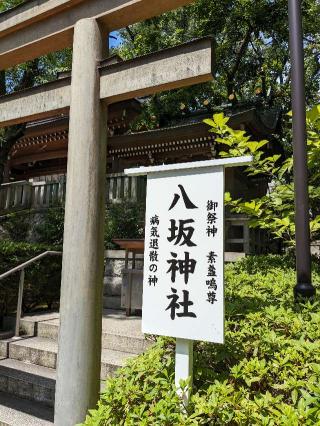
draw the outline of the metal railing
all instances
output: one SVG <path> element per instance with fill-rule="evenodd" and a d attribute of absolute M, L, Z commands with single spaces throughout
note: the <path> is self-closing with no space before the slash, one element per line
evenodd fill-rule
<path fill-rule="evenodd" d="M 16 315 L 15 336 L 19 338 L 20 332 L 20 325 L 22 310 L 23 295 L 24 289 L 25 273 L 25 269 L 29 266 L 40 260 L 45 257 L 48 256 L 62 255 L 62 253 L 57 251 L 47 251 L 33 258 L 14 268 L 0 275 L 0 280 L 4 279 L 13 274 L 20 271 L 19 290 L 18 295 L 17 310 Z"/>

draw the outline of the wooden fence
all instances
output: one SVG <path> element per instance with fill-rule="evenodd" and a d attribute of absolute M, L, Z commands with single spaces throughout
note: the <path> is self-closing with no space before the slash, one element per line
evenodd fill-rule
<path fill-rule="evenodd" d="M 10 213 L 25 210 L 39 210 L 63 205 L 65 201 L 66 186 L 65 181 L 35 182 L 20 181 L 1 185 L 0 190 L 0 216 L 4 216 Z M 226 251 L 238 253 L 262 253 L 266 251 L 266 240 L 264 231 L 249 229 L 248 218 L 237 215 L 233 215 L 228 212 L 226 219 Z M 144 202 L 146 197 L 146 177 L 129 177 L 122 173 L 107 175 L 106 186 L 106 205 L 123 201 L 139 201 Z"/>
<path fill-rule="evenodd" d="M 130 177 L 122 173 L 113 174 L 107 175 L 106 188 L 106 204 L 120 202 L 125 200 L 130 201 L 140 201 L 145 202 L 146 196 L 146 184 L 147 180 L 145 176 Z"/>
<path fill-rule="evenodd" d="M 34 182 L 20 181 L 1 185 L 0 190 L 0 215 L 5 215 L 14 212 L 25 210 L 33 209 L 37 210 L 62 205 L 65 200 L 66 186 L 65 182 Z M 120 202 L 125 200 L 132 201 L 144 201 L 146 196 L 146 179 L 143 177 L 129 177 L 121 173 L 107 175 L 106 186 L 106 204 Z"/>

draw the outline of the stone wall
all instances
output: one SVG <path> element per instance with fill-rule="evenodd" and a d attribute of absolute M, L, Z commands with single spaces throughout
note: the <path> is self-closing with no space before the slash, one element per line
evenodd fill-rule
<path fill-rule="evenodd" d="M 122 271 L 125 267 L 125 250 L 107 250 L 105 253 L 105 262 L 104 285 L 104 295 L 111 297 L 121 297 Z M 136 257 L 136 269 L 143 269 L 143 255 L 139 253 Z M 129 268 L 131 268 L 132 262 L 132 252 L 129 255 Z"/>
<path fill-rule="evenodd" d="M 316 256 L 319 257 L 320 257 L 320 240 L 316 240 L 318 241 L 313 241 L 311 244 L 311 254 Z"/>
<path fill-rule="evenodd" d="M 111 297 L 121 297 L 122 271 L 125 267 L 125 250 L 107 250 L 105 253 L 105 259 L 104 286 L 104 295 Z M 243 253 L 238 253 L 227 252 L 225 255 L 225 262 L 233 262 L 246 255 Z M 136 257 L 136 269 L 143 269 L 143 255 L 139 253 Z M 129 255 L 129 268 L 131 268 L 132 262 L 132 252 Z"/>

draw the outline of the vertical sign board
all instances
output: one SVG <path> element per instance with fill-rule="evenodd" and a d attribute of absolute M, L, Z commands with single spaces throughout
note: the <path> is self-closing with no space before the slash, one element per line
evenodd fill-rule
<path fill-rule="evenodd" d="M 223 286 L 224 242 L 224 167 L 220 166 L 213 168 L 199 168 L 167 171 L 148 175 L 146 217 L 142 329 L 144 333 L 169 336 L 186 339 L 224 343 L 224 291 Z"/>
<path fill-rule="evenodd" d="M 224 340 L 224 185 L 225 167 L 248 165 L 252 160 L 251 156 L 225 159 L 133 169 L 124 171 L 129 175 L 148 175 L 145 236 L 144 273 L 142 322 L 142 332 L 149 334 L 169 336 L 177 338 L 177 363 L 180 358 L 187 365 L 184 359 L 191 357 L 191 345 L 187 346 L 187 341 L 199 340 L 223 344 Z M 188 371 L 188 367 L 180 369 L 176 367 L 176 371 Z M 181 350 L 179 353 L 178 342 Z"/>

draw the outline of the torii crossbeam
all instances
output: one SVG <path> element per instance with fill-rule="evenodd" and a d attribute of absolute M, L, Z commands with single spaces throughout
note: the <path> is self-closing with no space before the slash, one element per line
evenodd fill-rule
<path fill-rule="evenodd" d="M 74 26 L 80 20 L 86 18 L 95 18 L 104 31 L 109 32 L 152 17 L 192 2 L 191 0 L 84 0 L 29 0 L 21 5 L 0 15 L 0 69 L 4 69 L 23 62 L 72 45 Z"/>
<path fill-rule="evenodd" d="M 212 38 L 203 38 L 170 49 L 107 66 L 102 63 L 99 67 L 100 79 L 100 98 L 108 104 L 143 96 L 162 91 L 204 82 L 211 79 L 214 65 Z M 67 77 L 62 79 L 6 96 L 0 97 L 0 127 L 22 123 L 28 121 L 40 119 L 64 112 L 69 109 L 71 102 L 71 78 Z"/>
<path fill-rule="evenodd" d="M 204 39 L 129 61 L 107 66 L 103 63 L 107 33 L 114 28 L 119 28 L 191 2 L 190 0 L 30 0 L 16 8 L 0 16 L 0 69 L 70 45 L 73 39 L 73 62 L 71 79 L 64 79 L 32 89 L 0 98 L 0 127 L 24 122 L 70 109 L 68 158 L 60 316 L 59 346 L 55 408 L 55 425 L 60 426 L 73 426 L 84 421 L 88 409 L 93 408 L 99 398 L 100 384 L 103 271 L 104 263 L 104 232 L 105 198 L 107 105 L 113 102 L 206 81 L 212 79 L 213 59 L 212 43 L 210 39 Z"/>

